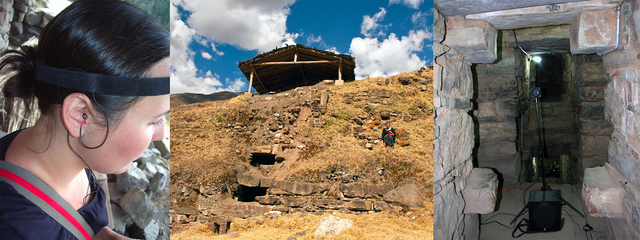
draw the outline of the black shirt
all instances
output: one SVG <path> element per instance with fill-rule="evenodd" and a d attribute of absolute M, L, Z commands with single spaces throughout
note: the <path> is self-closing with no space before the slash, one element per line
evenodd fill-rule
<path fill-rule="evenodd" d="M 0 239 L 76 239 L 76 237 L 36 205 L 19 193 L 9 184 L 5 182 L 0 182 Z M 96 234 L 104 227 L 108 224 L 108 215 L 105 203 L 106 199 L 104 190 L 100 187 L 91 202 L 77 210 Z M 4 161 L 7 150 L 10 144 L 20 131 L 16 131 L 0 139 L 0 160 Z M 91 175 L 89 170 L 85 168 L 91 186 L 94 186 L 96 180 Z"/>

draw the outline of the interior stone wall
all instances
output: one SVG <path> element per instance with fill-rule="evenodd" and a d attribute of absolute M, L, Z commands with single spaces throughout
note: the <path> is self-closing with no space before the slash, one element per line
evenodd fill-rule
<path fill-rule="evenodd" d="M 640 58 L 640 43 L 637 38 L 640 26 L 640 12 L 638 8 L 640 4 L 640 0 L 636 0 L 623 5 L 622 16 L 622 24 L 619 50 L 603 55 L 603 63 L 610 81 L 607 85 L 605 92 L 605 116 L 613 125 L 613 131 L 612 138 L 609 142 L 608 153 L 608 161 L 620 174 L 622 179 L 620 183 L 628 195 L 624 199 L 624 206 L 626 210 L 622 219 L 606 218 L 606 239 L 640 239 L 640 197 L 636 194 L 640 186 L 640 141 L 638 133 L 640 133 Z"/>
<path fill-rule="evenodd" d="M 477 157 L 478 167 L 496 169 L 504 184 L 509 186 L 517 183 L 521 165 L 521 154 L 517 146 L 518 128 L 517 119 L 520 114 L 519 102 L 522 97 L 522 85 L 525 76 L 524 58 L 519 50 L 516 51 L 515 39 L 512 31 L 500 31 L 498 41 L 498 58 L 494 63 L 474 65 L 477 81 L 477 101 L 478 105 L 476 115 L 478 122 L 478 148 Z"/>
<path fill-rule="evenodd" d="M 435 8 L 434 11 L 434 105 L 434 239 L 477 239 L 479 235 L 479 220 L 477 214 L 463 214 L 465 203 L 461 192 L 466 184 L 465 180 L 473 168 L 472 152 L 474 145 L 474 120 L 469 112 L 472 110 L 473 84 L 471 65 L 461 54 L 443 44 L 445 37 L 445 18 Z"/>
<path fill-rule="evenodd" d="M 603 63 L 602 57 L 595 54 L 589 55 L 574 55 L 575 63 L 575 98 L 578 106 L 577 110 L 576 121 L 578 123 L 579 135 L 579 144 L 577 172 L 577 177 L 581 179 L 585 169 L 600 166 L 604 166 L 608 159 L 608 144 L 611 139 L 612 125 L 605 118 L 604 109 L 605 107 L 604 94 L 606 87 L 609 82 Z"/>

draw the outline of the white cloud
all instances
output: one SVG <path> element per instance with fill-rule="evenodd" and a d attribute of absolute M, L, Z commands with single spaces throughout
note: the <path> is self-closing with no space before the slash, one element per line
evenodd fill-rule
<path fill-rule="evenodd" d="M 319 34 L 317 37 L 312 34 L 309 36 L 308 36 L 306 40 L 307 40 L 307 44 L 309 45 L 313 43 L 324 43 L 324 42 L 321 36 Z"/>
<path fill-rule="evenodd" d="M 365 37 L 380 36 L 384 35 L 384 31 L 383 31 L 386 27 L 385 25 L 381 25 L 377 22 L 379 22 L 384 19 L 385 15 L 386 15 L 386 11 L 383 7 L 379 9 L 381 10 L 372 17 L 371 18 L 368 14 L 363 17 L 363 21 L 361 25 L 361 32 Z"/>
<path fill-rule="evenodd" d="M 211 55 L 208 53 L 203 51 L 201 54 L 203 58 L 208 59 L 208 60 L 212 59 L 212 55 Z"/>
<path fill-rule="evenodd" d="M 284 42 L 290 43 L 298 35 L 286 33 L 286 20 L 290 12 L 289 6 L 295 2 L 295 0 L 263 0 L 259 1 L 243 0 L 172 0 L 172 3 L 176 2 L 187 11 L 191 13 L 188 18 L 187 23 L 196 30 L 198 34 L 206 37 L 214 42 L 231 44 L 247 50 L 257 50 L 262 52 L 269 51 L 279 46 Z"/>
<path fill-rule="evenodd" d="M 340 52 L 336 50 L 338 49 L 335 47 L 331 47 L 329 48 L 324 50 L 327 51 L 332 52 L 336 54 L 340 54 Z"/>
<path fill-rule="evenodd" d="M 418 11 L 413 14 L 412 15 L 411 19 L 413 24 L 417 27 L 426 29 L 428 27 L 427 24 L 427 17 L 431 16 L 432 15 L 427 12 L 422 12 Z"/>
<path fill-rule="evenodd" d="M 416 53 L 422 51 L 425 40 L 432 39 L 432 33 L 422 30 L 411 30 L 408 36 L 404 36 L 399 39 L 393 32 L 388 37 L 381 42 L 376 38 L 353 38 L 351 43 L 349 53 L 356 58 L 356 67 L 355 69 L 356 79 L 362 79 L 366 77 L 385 77 L 395 75 L 402 72 L 414 71 L 427 64 L 427 61 L 420 59 Z"/>
<path fill-rule="evenodd" d="M 284 47 L 290 45 L 294 45 L 296 44 L 295 39 L 300 35 L 297 33 L 293 34 L 287 33 L 285 36 L 284 40 L 281 45 L 281 47 Z"/>
<path fill-rule="evenodd" d="M 407 6 L 414 9 L 418 9 L 420 5 L 425 1 L 423 0 L 390 0 L 389 3 L 389 5 L 395 4 L 402 3 Z"/>
<path fill-rule="evenodd" d="M 248 50 L 269 51 L 284 44 L 295 44 L 295 40 L 300 34 L 286 32 L 286 20 L 290 12 L 289 8 L 296 0 L 263 0 L 259 1 L 247 0 L 171 0 L 170 6 L 171 30 L 171 93 L 191 92 L 196 93 L 209 93 L 223 91 L 247 90 L 242 88 L 247 85 L 243 80 L 225 81 L 227 85 L 223 86 L 219 76 L 209 71 L 204 73 L 195 66 L 194 59 L 196 53 L 189 49 L 189 44 L 194 41 L 204 46 L 211 46 L 213 54 L 204 51 L 200 53 L 204 58 L 211 59 L 216 55 L 223 56 L 224 52 L 218 50 L 215 44 L 227 44 Z M 189 14 L 185 22 L 181 20 L 177 5 L 184 9 L 183 14 Z"/>
<path fill-rule="evenodd" d="M 173 0 L 170 7 L 171 46 L 170 44 L 171 62 L 171 71 L 170 75 L 171 93 L 181 93 L 185 92 L 200 93 L 210 93 L 219 91 L 218 88 L 222 85 L 218 76 L 209 71 L 203 74 L 196 67 L 194 61 L 195 53 L 188 48 L 190 44 L 196 36 L 196 31 L 188 26 L 181 20 Z M 196 41 L 202 43 L 201 39 Z"/>

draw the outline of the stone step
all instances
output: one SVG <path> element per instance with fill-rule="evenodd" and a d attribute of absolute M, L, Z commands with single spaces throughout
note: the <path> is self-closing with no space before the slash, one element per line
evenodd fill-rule
<path fill-rule="evenodd" d="M 616 175 L 615 169 L 606 167 L 597 167 L 585 169 L 582 193 L 582 196 L 588 209 L 589 215 L 593 217 L 623 218 L 626 211 L 624 201 L 626 193 L 622 185 L 614 180 L 610 174 L 610 172 Z M 610 166 L 608 163 L 606 165 Z"/>

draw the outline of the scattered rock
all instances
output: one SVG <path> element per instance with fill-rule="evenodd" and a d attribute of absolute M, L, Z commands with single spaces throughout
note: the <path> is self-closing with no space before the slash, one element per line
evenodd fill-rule
<path fill-rule="evenodd" d="M 118 187 L 117 190 L 124 193 L 128 192 L 132 188 L 136 187 L 140 189 L 147 189 L 149 182 L 146 175 L 142 170 L 132 164 L 129 169 L 124 173 L 117 175 L 117 183 Z"/>
<path fill-rule="evenodd" d="M 338 235 L 342 231 L 352 228 L 353 224 L 351 220 L 346 219 L 342 219 L 338 217 L 332 216 L 328 216 L 321 219 L 317 229 L 314 234 L 316 236 L 329 237 Z"/>
<path fill-rule="evenodd" d="M 411 80 L 411 78 L 407 77 L 398 77 L 398 81 L 403 85 L 407 85 L 410 84 Z"/>
<path fill-rule="evenodd" d="M 152 221 L 155 222 L 153 218 L 157 212 L 156 209 L 147 196 L 144 191 L 136 187 L 132 188 L 121 198 L 119 203 L 123 210 L 131 217 L 138 227 L 145 229 Z"/>
<path fill-rule="evenodd" d="M 415 180 L 409 180 L 403 185 L 395 189 L 394 189 L 383 195 L 384 201 L 391 203 L 397 203 L 409 207 L 424 207 L 424 202 L 426 198 L 426 193 L 424 189 L 416 184 L 415 185 Z"/>

